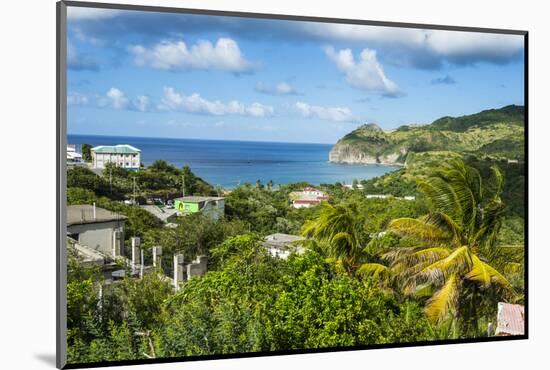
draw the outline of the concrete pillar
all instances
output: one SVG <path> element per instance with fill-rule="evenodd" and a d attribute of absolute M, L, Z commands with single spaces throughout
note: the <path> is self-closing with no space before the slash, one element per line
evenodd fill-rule
<path fill-rule="evenodd" d="M 205 272 L 207 267 L 208 257 L 204 255 L 202 255 L 197 257 L 197 262 L 203 267 Z"/>
<path fill-rule="evenodd" d="M 199 277 L 204 276 L 207 270 L 207 256 L 198 256 L 194 261 L 186 266 L 187 270 L 187 279 L 191 279 L 193 277 Z"/>
<path fill-rule="evenodd" d="M 183 281 L 184 281 L 184 255 L 182 254 L 176 254 L 178 255 L 174 255 L 174 272 L 173 283 L 176 291 L 180 290 L 179 289 L 179 283 Z"/>
<path fill-rule="evenodd" d="M 140 269 L 140 278 L 143 278 L 144 272 L 144 253 L 143 249 L 140 249 L 140 262 L 141 260 Z"/>
<path fill-rule="evenodd" d="M 153 260 L 153 266 L 156 267 L 161 267 L 162 248 L 161 246 L 155 246 L 152 248 Z"/>
<path fill-rule="evenodd" d="M 118 230 L 113 232 L 113 236 L 112 253 L 113 258 L 119 257 L 123 255 L 124 251 L 123 246 L 123 232 Z"/>
<path fill-rule="evenodd" d="M 138 237 L 132 237 L 131 240 L 131 258 L 132 267 L 134 268 L 142 264 L 141 254 L 140 249 L 140 238 Z"/>

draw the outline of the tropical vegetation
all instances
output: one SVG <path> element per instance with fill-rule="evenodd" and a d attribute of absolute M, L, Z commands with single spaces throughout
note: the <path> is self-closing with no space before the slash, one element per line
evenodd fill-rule
<path fill-rule="evenodd" d="M 161 244 L 164 255 L 183 253 L 187 262 L 199 255 L 208 255 L 208 271 L 204 277 L 188 280 L 176 292 L 171 284 L 171 258 L 165 258 L 155 271 L 140 278 L 127 277 L 107 285 L 99 268 L 83 265 L 73 253 L 69 253 L 67 294 L 68 358 L 71 363 L 288 350 L 487 337 L 489 323 L 495 323 L 497 302 L 522 303 L 524 299 L 524 171 L 524 163 L 496 157 L 481 157 L 465 151 L 451 151 L 447 149 L 409 152 L 406 166 L 376 179 L 354 181 L 351 188 L 337 183 L 318 186 L 329 195 L 329 200 L 311 208 L 293 209 L 290 199 L 293 193 L 311 184 L 301 183 L 276 186 L 272 182 L 244 184 L 228 192 L 212 187 L 186 167 L 181 169 L 160 160 L 135 172 L 109 166 L 100 174 L 79 166 L 68 170 L 67 204 L 95 204 L 128 216 L 125 236 L 140 236 L 147 261 L 151 261 L 151 247 Z M 216 221 L 199 214 L 179 218 L 170 228 L 136 204 L 152 198 L 171 199 L 184 193 L 188 195 L 224 195 L 225 216 Z M 514 117 L 519 108 L 482 112 L 477 117 L 446 118 L 436 121 L 432 126 L 462 135 L 474 130 L 493 130 L 504 118 Z M 304 236 L 303 253 L 292 253 L 287 260 L 272 256 L 263 244 L 264 237 L 275 232 Z M 508 123 L 510 133 L 520 127 L 513 122 Z M 387 195 L 370 198 L 368 194 Z M 401 131 L 418 131 L 413 127 Z"/>

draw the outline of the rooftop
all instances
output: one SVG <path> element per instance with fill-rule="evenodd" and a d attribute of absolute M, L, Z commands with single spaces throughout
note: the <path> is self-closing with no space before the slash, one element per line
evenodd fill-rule
<path fill-rule="evenodd" d="M 503 303 L 499 301 L 498 306 L 496 335 L 523 335 L 525 332 L 524 309 L 523 305 Z"/>
<path fill-rule="evenodd" d="M 184 196 L 186 197 L 182 197 L 174 199 L 176 201 L 180 201 L 186 203 L 197 203 L 209 201 L 215 201 L 222 200 L 225 198 L 223 197 L 218 197 L 198 196 Z"/>
<path fill-rule="evenodd" d="M 128 218 L 125 216 L 99 207 L 95 207 L 95 218 L 94 216 L 93 205 L 71 205 L 67 207 L 67 225 L 89 224 L 119 220 L 125 220 Z"/>
<path fill-rule="evenodd" d="M 110 146 L 102 146 L 104 145 L 93 147 L 91 150 L 97 153 L 104 153 L 127 154 L 136 154 L 140 152 L 141 152 L 141 150 L 127 144 L 118 144 L 120 145 Z"/>
<path fill-rule="evenodd" d="M 263 244 L 266 246 L 271 247 L 282 248 L 291 244 L 297 241 L 306 240 L 304 237 L 288 234 L 279 233 L 275 233 L 267 236 L 266 237 Z"/>
<path fill-rule="evenodd" d="M 320 192 L 320 190 L 313 187 L 306 187 L 301 191 L 308 192 Z"/>
<path fill-rule="evenodd" d="M 320 203 L 320 202 L 325 199 L 318 198 L 314 198 L 316 199 L 297 199 L 293 201 L 293 203 L 300 204 L 316 204 Z"/>

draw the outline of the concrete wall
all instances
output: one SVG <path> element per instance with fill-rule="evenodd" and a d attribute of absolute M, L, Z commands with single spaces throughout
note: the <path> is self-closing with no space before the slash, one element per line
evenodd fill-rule
<path fill-rule="evenodd" d="M 209 201 L 202 210 L 203 214 L 213 220 L 217 220 L 224 215 L 224 211 L 225 209 L 224 204 L 224 200 L 219 200 L 217 201 Z"/>
<path fill-rule="evenodd" d="M 71 225 L 67 227 L 67 232 L 70 234 L 78 234 L 78 243 L 94 250 L 97 250 L 112 257 L 114 242 L 113 237 L 115 231 L 124 231 L 124 222 L 118 221 L 110 221 L 108 222 L 103 222 L 88 224 Z M 122 240 L 124 240 L 124 236 L 122 234 Z"/>

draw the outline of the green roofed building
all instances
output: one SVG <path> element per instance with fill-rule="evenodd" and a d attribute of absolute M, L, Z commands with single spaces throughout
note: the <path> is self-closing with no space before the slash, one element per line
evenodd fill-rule
<path fill-rule="evenodd" d="M 107 163 L 112 163 L 120 167 L 128 169 L 139 169 L 141 161 L 140 156 L 141 150 L 127 144 L 121 144 L 123 145 L 107 146 L 97 146 L 91 149 L 92 163 L 93 168 L 103 169 Z"/>
<path fill-rule="evenodd" d="M 185 215 L 200 212 L 206 216 L 214 220 L 217 220 L 224 215 L 224 197 L 189 196 L 183 197 L 174 199 L 174 207 L 179 214 Z"/>

